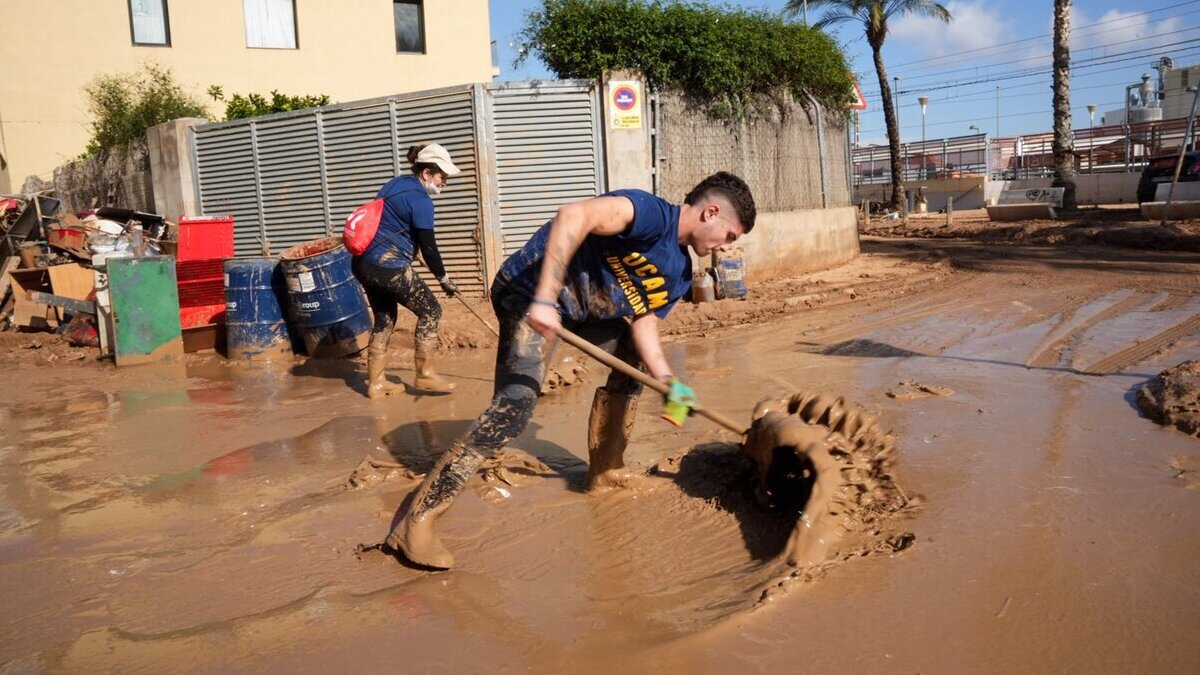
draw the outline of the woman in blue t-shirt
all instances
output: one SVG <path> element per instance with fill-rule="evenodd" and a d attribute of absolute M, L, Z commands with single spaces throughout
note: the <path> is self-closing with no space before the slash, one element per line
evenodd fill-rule
<path fill-rule="evenodd" d="M 444 269 L 434 235 L 434 206 L 431 196 L 440 193 L 448 177 L 460 173 L 443 146 L 432 144 L 412 145 L 406 154 L 413 174 L 394 177 L 380 189 L 377 196 L 385 202 L 378 230 L 367 250 L 353 259 L 353 272 L 365 290 L 374 315 L 374 324 L 368 348 L 368 397 L 377 398 L 394 392 L 385 379 L 386 351 L 397 320 L 397 304 L 404 306 L 418 316 L 414 332 L 415 389 L 436 393 L 450 393 L 456 386 L 438 375 L 433 368 L 432 357 L 438 346 L 438 326 L 443 310 L 424 280 L 420 279 L 412 268 L 415 251 L 419 249 L 426 265 L 438 280 L 447 296 L 453 297 L 458 290 Z"/>

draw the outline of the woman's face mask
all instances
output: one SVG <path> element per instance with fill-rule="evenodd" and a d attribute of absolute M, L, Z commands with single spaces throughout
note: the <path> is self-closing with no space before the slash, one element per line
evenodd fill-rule
<path fill-rule="evenodd" d="M 435 196 L 439 194 L 446 183 L 446 176 L 439 172 L 426 171 L 424 175 L 428 178 L 421 181 L 427 193 L 431 196 Z"/>

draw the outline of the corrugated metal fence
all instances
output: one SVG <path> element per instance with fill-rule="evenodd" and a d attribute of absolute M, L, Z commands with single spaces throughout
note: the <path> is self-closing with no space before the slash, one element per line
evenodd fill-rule
<path fill-rule="evenodd" d="M 445 145 L 462 173 L 436 198 L 438 243 L 448 270 L 464 290 L 481 294 L 505 255 L 520 247 L 537 228 L 552 216 L 558 205 L 598 194 L 604 190 L 598 102 L 592 82 L 561 81 L 557 82 L 465 85 L 236 121 L 201 125 L 194 128 L 198 199 L 204 214 L 234 214 L 236 255 L 275 254 L 291 246 L 340 231 L 344 218 L 357 206 L 369 200 L 388 179 L 408 171 L 405 153 L 410 144 L 432 141 Z"/>

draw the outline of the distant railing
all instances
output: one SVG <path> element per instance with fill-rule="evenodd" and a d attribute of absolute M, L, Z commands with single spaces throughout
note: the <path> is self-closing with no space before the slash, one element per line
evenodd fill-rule
<path fill-rule="evenodd" d="M 905 182 L 985 175 L 995 179 L 1019 179 L 1051 176 L 1054 171 L 1052 131 L 1051 132 L 990 139 L 983 134 L 901 144 L 901 161 Z M 1110 125 L 1073 130 L 1077 173 L 1111 173 L 1140 172 L 1150 158 L 1178 151 L 1187 127 L 1186 117 L 1169 120 Z M 885 184 L 891 182 L 889 150 L 885 144 L 853 148 L 853 177 L 855 185 Z M 1189 149 L 1200 149 L 1200 141 L 1193 139 Z"/>
<path fill-rule="evenodd" d="M 901 164 L 906 182 L 914 181 L 977 176 L 986 172 L 988 167 L 988 146 L 986 133 L 967 136 L 930 140 L 923 142 L 901 144 Z M 853 148 L 853 176 L 855 185 L 884 184 L 891 182 L 891 172 L 889 148 L 884 144 Z"/>

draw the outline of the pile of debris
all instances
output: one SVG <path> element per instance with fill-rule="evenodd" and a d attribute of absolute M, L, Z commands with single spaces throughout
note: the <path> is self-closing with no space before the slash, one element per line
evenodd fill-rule
<path fill-rule="evenodd" d="M 97 317 L 105 303 L 105 262 L 111 258 L 138 257 L 162 254 L 171 225 L 161 216 L 112 207 L 85 210 L 78 213 L 59 213 L 62 202 L 46 194 L 0 196 L 0 330 L 16 330 L 24 332 L 55 332 L 76 347 L 95 347 L 104 353 L 110 348 Z"/>

